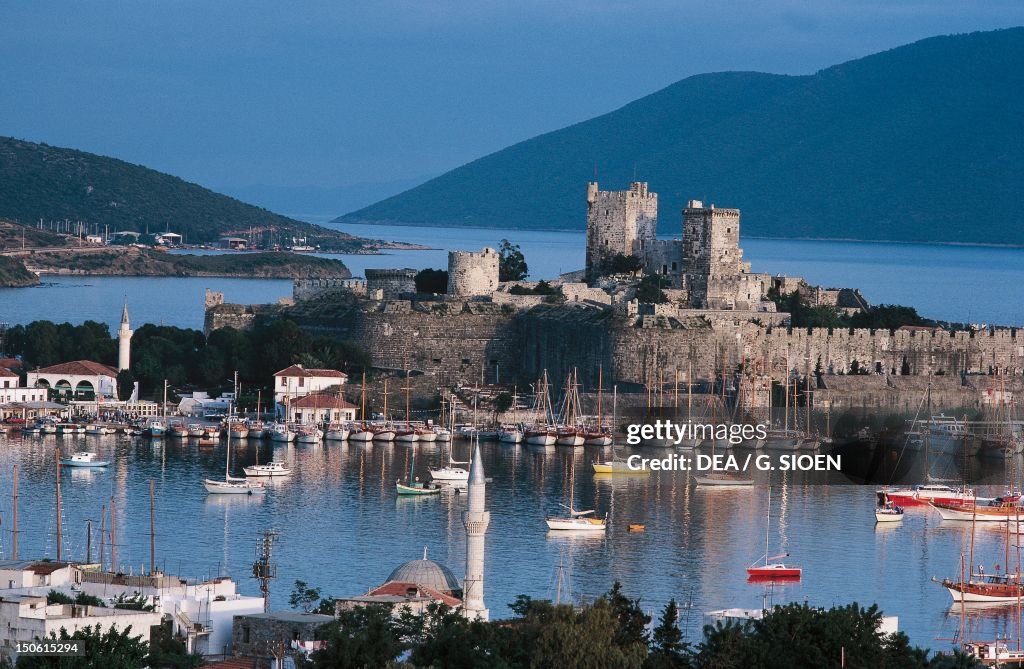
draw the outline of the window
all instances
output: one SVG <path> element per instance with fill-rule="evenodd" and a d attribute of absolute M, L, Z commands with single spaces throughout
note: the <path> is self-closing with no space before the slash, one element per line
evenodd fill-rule
<path fill-rule="evenodd" d="M 298 387 L 304 387 L 304 377 L 299 377 L 298 380 Z"/>
<path fill-rule="evenodd" d="M 287 385 L 287 377 L 281 377 L 281 387 L 286 387 Z"/>
<path fill-rule="evenodd" d="M 250 625 L 242 625 L 242 643 L 250 643 Z"/>
<path fill-rule="evenodd" d="M 671 265 L 672 272 L 676 272 L 677 270 L 677 262 L 672 262 Z"/>

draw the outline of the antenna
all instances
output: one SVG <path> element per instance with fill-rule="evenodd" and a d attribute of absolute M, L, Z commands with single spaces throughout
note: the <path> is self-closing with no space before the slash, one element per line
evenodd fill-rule
<path fill-rule="evenodd" d="M 252 566 L 252 576 L 260 581 L 260 590 L 264 600 L 264 612 L 268 612 L 270 588 L 270 581 L 277 577 L 277 563 L 271 560 L 274 542 L 279 538 L 279 533 L 272 530 L 263 531 L 262 537 L 257 541 L 256 552 L 256 559 Z"/>

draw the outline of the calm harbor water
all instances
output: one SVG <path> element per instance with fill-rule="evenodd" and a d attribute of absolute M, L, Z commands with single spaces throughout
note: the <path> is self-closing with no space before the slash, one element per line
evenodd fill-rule
<path fill-rule="evenodd" d="M 1024 325 L 1024 249 L 856 242 L 743 239 L 742 247 L 754 270 L 800 276 L 815 284 L 839 287 L 859 287 L 870 302 L 912 305 L 924 316 L 958 322 Z M 41 287 L 0 289 L 0 322 L 25 323 L 40 319 L 80 322 L 90 318 L 117 327 L 122 302 L 127 299 L 135 322 L 153 322 L 201 329 L 204 287 L 224 291 L 228 302 L 266 303 L 291 294 L 290 281 L 202 278 L 77 277 L 44 276 Z M 584 266 L 584 232 L 507 231 L 471 228 L 424 228 L 396 226 L 346 225 L 342 229 L 360 236 L 400 240 L 436 247 L 425 251 L 392 251 L 382 255 L 338 255 L 357 277 L 368 268 L 446 268 L 448 250 L 496 246 L 505 237 L 522 247 L 533 279 L 549 278 Z"/>
<path fill-rule="evenodd" d="M 878 603 L 917 644 L 942 649 L 960 622 L 945 590 L 929 579 L 959 574 L 960 553 L 969 549 L 971 525 L 940 520 L 935 512 L 912 509 L 897 528 L 873 524 L 874 487 L 850 485 L 809 485 L 803 475 L 770 474 L 758 472 L 753 489 L 719 489 L 696 486 L 687 472 L 655 472 L 648 476 L 594 476 L 590 463 L 609 454 L 598 448 L 577 452 L 483 444 L 488 506 L 492 516 L 486 544 L 486 601 L 494 617 L 507 616 L 516 594 L 554 598 L 559 563 L 564 564 L 562 599 L 593 598 L 618 580 L 655 615 L 671 597 L 693 606 L 680 614 L 693 639 L 707 610 L 797 601 L 825 606 L 849 602 Z M 0 556 L 10 557 L 12 464 L 19 464 L 20 557 L 55 556 L 54 448 L 95 450 L 115 464 L 101 471 L 62 469 L 64 556 L 86 559 L 86 520 L 93 519 L 93 560 L 98 556 L 100 508 L 115 498 L 119 563 L 125 571 L 149 568 L 149 480 L 155 480 L 157 562 L 171 573 L 192 577 L 228 573 L 238 580 L 244 593 L 258 594 L 256 583 L 248 577 L 259 533 L 271 528 L 281 532 L 276 554 L 280 576 L 272 585 L 272 605 L 284 609 L 294 580 L 302 579 L 333 596 L 357 595 L 382 582 L 396 565 L 427 554 L 463 577 L 465 565 L 465 538 L 461 518 L 466 495 L 413 499 L 396 497 L 393 482 L 413 469 L 421 478 L 447 455 L 440 445 L 393 445 L 259 446 L 261 463 L 272 455 L 290 464 L 295 473 L 262 496 L 207 495 L 201 479 L 224 476 L 225 445 L 203 451 L 187 441 L 152 442 L 124 437 L 23 437 L 12 433 L 0 449 Z M 574 467 L 576 505 L 610 513 L 607 537 L 559 537 L 547 532 L 544 517 L 561 511 Z M 805 569 L 800 583 L 771 586 L 746 583 L 744 569 L 764 553 L 767 495 L 772 494 L 771 550 Z M 982 636 L 1017 633 L 1011 606 L 972 614 L 969 624 Z M 978 527 L 974 551 L 987 570 L 1004 561 L 1003 531 Z M 257 445 L 246 443 L 236 450 L 238 467 L 255 462 Z M 646 532 L 628 533 L 630 523 L 646 523 Z M 464 456 L 468 446 L 456 441 L 456 456 Z"/>

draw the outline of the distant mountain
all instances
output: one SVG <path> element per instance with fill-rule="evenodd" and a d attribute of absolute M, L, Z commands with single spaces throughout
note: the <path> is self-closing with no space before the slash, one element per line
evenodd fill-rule
<path fill-rule="evenodd" d="M 321 187 L 307 186 L 293 187 L 258 184 L 241 186 L 227 186 L 219 188 L 221 192 L 244 201 L 302 220 L 328 220 L 337 216 L 339 212 L 350 212 L 409 189 L 426 181 L 428 177 L 381 182 L 365 182 L 333 187 Z"/>
<path fill-rule="evenodd" d="M 108 227 L 110 232 L 125 230 L 160 232 L 168 230 L 182 234 L 189 243 L 211 242 L 226 234 L 242 234 L 254 228 L 283 244 L 291 244 L 291 238 L 305 238 L 326 248 L 355 249 L 364 246 L 360 238 L 291 219 L 214 192 L 176 177 L 117 159 L 0 136 L 0 217 L 33 226 L 40 219 L 47 221 L 85 221 L 90 232 Z"/>
<path fill-rule="evenodd" d="M 624 190 L 635 175 L 659 194 L 659 229 L 664 233 L 681 233 L 680 210 L 690 198 L 743 210 L 743 235 L 758 236 L 1024 244 L 1024 28 L 932 38 L 799 77 L 733 71 L 690 77 L 605 115 L 519 143 L 451 171 L 406 192 L 341 217 L 337 221 L 546 229 L 585 227 L 585 184 L 596 177 L 602 189 Z"/>

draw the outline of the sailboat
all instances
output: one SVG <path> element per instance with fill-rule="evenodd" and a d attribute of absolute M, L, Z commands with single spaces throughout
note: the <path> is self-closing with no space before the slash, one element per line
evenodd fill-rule
<path fill-rule="evenodd" d="M 583 435 L 585 445 L 602 447 L 611 445 L 613 442 L 612 431 L 602 425 L 603 413 L 602 401 L 603 389 L 603 368 L 599 365 L 598 391 L 597 400 L 597 420 L 596 429 L 590 430 L 586 430 Z"/>
<path fill-rule="evenodd" d="M 770 529 L 771 489 L 769 486 L 768 493 L 765 551 L 763 565 L 759 560 L 746 569 L 749 579 L 758 580 L 799 579 L 803 572 L 800 567 L 789 567 L 775 560 L 788 556 L 788 554 L 773 556 L 769 555 Z"/>
<path fill-rule="evenodd" d="M 405 415 L 405 426 L 395 430 L 395 439 L 397 442 L 410 443 L 416 443 L 419 439 L 419 435 L 417 429 L 410 423 L 410 412 L 411 386 L 409 380 L 409 373 L 406 369 L 406 384 L 404 388 L 406 398 Z"/>
<path fill-rule="evenodd" d="M 545 519 L 549 530 L 563 532 L 585 532 L 590 533 L 605 532 L 607 528 L 607 513 L 604 518 L 594 517 L 595 510 L 576 511 L 574 507 L 575 467 L 575 456 L 570 455 L 569 504 L 563 505 L 568 511 L 568 516 L 558 517 L 549 517 Z"/>
<path fill-rule="evenodd" d="M 433 431 L 436 440 L 442 442 L 451 442 L 453 437 L 451 428 L 454 424 L 454 417 L 455 413 L 454 402 L 454 398 L 449 402 L 445 402 L 442 396 L 441 403 L 441 407 L 439 413 L 439 420 L 440 424 L 434 426 Z M 451 416 L 446 425 L 445 418 L 446 414 L 446 403 L 449 407 L 447 414 Z"/>
<path fill-rule="evenodd" d="M 325 441 L 346 441 L 349 437 L 350 431 L 347 425 L 341 422 L 331 421 L 326 427 L 324 434 Z M 337 398 L 337 408 L 340 412 L 342 400 L 340 393 Z"/>
<path fill-rule="evenodd" d="M 499 430 L 498 438 L 500 442 L 505 443 L 517 444 L 523 441 L 524 436 L 517 419 L 517 411 L 518 403 L 517 388 L 514 386 L 512 401 L 513 417 L 513 421 L 511 425 L 503 425 Z"/>
<path fill-rule="evenodd" d="M 384 425 L 374 429 L 373 440 L 390 442 L 395 440 L 396 436 L 396 432 L 391 424 L 388 423 L 388 414 L 387 401 L 388 397 L 387 378 L 384 381 L 384 409 L 383 413 L 385 422 Z"/>
<path fill-rule="evenodd" d="M 544 370 L 543 380 L 539 382 L 535 397 L 534 416 L 534 425 L 526 429 L 524 436 L 527 444 L 549 446 L 554 445 L 557 438 L 557 432 L 552 426 L 548 385 L 547 370 Z"/>
<path fill-rule="evenodd" d="M 711 472 L 704 475 L 695 475 L 694 478 L 698 485 L 726 487 L 745 487 L 753 485 L 753 479 L 729 472 Z M 722 382 L 722 402 L 723 416 L 725 411 L 725 379 L 723 375 Z M 709 440 L 711 444 L 711 457 L 714 459 L 717 440 L 713 438 Z"/>
<path fill-rule="evenodd" d="M 362 376 L 360 423 L 353 424 L 349 431 L 349 440 L 355 442 L 369 442 L 373 440 L 375 432 L 371 429 L 366 420 L 366 374 L 364 370 Z"/>
<path fill-rule="evenodd" d="M 448 450 L 448 465 L 437 469 L 430 469 L 429 472 L 432 480 L 436 481 L 455 482 L 466 482 L 469 478 L 469 473 L 468 469 L 456 465 L 470 465 L 471 461 L 462 462 L 453 460 L 453 443 Z M 478 438 L 474 439 L 478 445 Z"/>
<path fill-rule="evenodd" d="M 579 408 L 578 385 L 575 370 L 567 376 L 566 392 L 562 412 L 562 424 L 556 430 L 556 445 L 562 446 L 579 447 L 583 446 L 585 439 L 579 425 Z"/>
<path fill-rule="evenodd" d="M 410 468 L 407 480 L 404 484 L 400 478 L 396 480 L 396 493 L 401 496 L 418 495 L 417 496 L 438 494 L 442 491 L 442 487 L 439 483 L 425 482 L 420 481 L 418 477 L 414 477 L 415 449 L 411 449 L 411 455 Z"/>
<path fill-rule="evenodd" d="M 203 482 L 208 493 L 217 494 L 261 494 L 267 492 L 262 482 L 252 481 L 245 478 L 232 477 L 230 473 L 231 437 L 229 430 L 227 439 L 226 452 L 225 481 L 207 479 Z"/>
<path fill-rule="evenodd" d="M 693 423 L 692 413 L 693 363 L 690 359 L 687 375 L 687 424 L 692 425 Z M 677 449 L 688 450 L 696 449 L 700 444 L 702 440 L 698 437 L 688 437 L 681 440 L 676 446 Z M 678 377 L 677 375 L 676 383 L 677 389 L 676 391 L 678 395 Z"/>

